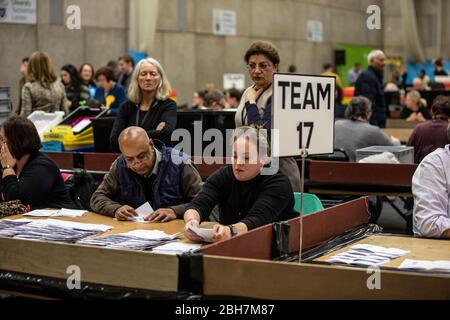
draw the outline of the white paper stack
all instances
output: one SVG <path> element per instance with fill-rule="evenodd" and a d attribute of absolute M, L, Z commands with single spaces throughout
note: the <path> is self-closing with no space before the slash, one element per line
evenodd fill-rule
<path fill-rule="evenodd" d="M 5 228 L 0 229 L 0 237 L 7 237 L 20 239 L 54 241 L 59 242 L 74 243 L 82 239 L 90 237 L 104 232 L 113 228 L 110 226 L 98 224 L 90 224 L 64 221 L 49 219 L 45 220 L 35 220 L 17 225 L 17 221 L 15 224 Z"/>
<path fill-rule="evenodd" d="M 49 209 L 51 210 L 34 210 L 24 214 L 24 216 L 41 217 L 67 217 L 71 218 L 80 217 L 89 211 L 84 210 L 64 209 L 57 210 L 53 210 Z"/>
<path fill-rule="evenodd" d="M 407 251 L 395 248 L 385 248 L 380 246 L 376 246 L 367 244 L 359 244 L 351 247 L 351 250 L 333 256 L 326 261 L 332 263 L 338 263 L 355 265 L 370 266 L 378 266 L 386 263 L 393 259 L 403 256 L 409 253 L 409 251 Z"/>
<path fill-rule="evenodd" d="M 399 269 L 406 270 L 424 271 L 433 272 L 450 272 L 450 261 L 435 261 L 419 260 L 405 259 L 399 267 Z"/>
<path fill-rule="evenodd" d="M 159 246 L 153 249 L 152 252 L 160 254 L 175 255 L 180 255 L 184 253 L 191 252 L 195 251 L 201 248 L 201 244 L 182 243 L 178 242 L 174 242 Z"/>
<path fill-rule="evenodd" d="M 134 230 L 129 232 L 102 237 L 83 239 L 77 242 L 79 244 L 97 246 L 118 249 L 141 250 L 148 250 L 174 240 L 178 237 L 178 234 L 169 235 L 162 231 L 158 230 Z"/>

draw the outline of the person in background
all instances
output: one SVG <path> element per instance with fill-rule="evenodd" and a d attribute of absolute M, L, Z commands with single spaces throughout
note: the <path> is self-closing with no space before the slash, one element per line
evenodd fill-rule
<path fill-rule="evenodd" d="M 225 108 L 238 108 L 240 101 L 242 97 L 242 93 L 240 90 L 233 88 L 228 90 L 227 90 L 225 94 L 226 104 Z"/>
<path fill-rule="evenodd" d="M 193 110 L 200 109 L 206 109 L 205 102 L 205 98 L 207 91 L 205 90 L 200 90 L 193 93 L 191 110 L 192 108 Z"/>
<path fill-rule="evenodd" d="M 165 146 L 160 142 L 151 140 L 144 129 L 137 127 L 129 127 L 120 134 L 119 142 L 122 155 L 113 163 L 109 172 L 105 176 L 102 183 L 92 196 L 91 203 L 93 210 L 101 214 L 114 217 L 118 220 L 127 220 L 137 215 L 135 210 L 147 201 L 155 211 L 147 215 L 146 220 L 153 222 L 165 222 L 176 219 L 182 219 L 187 205 L 201 190 L 202 181 L 198 172 L 187 156 L 179 151 Z"/>
<path fill-rule="evenodd" d="M 406 96 L 405 104 L 400 115 L 400 119 L 406 119 L 406 121 L 416 121 L 423 122 L 432 118 L 426 104 L 426 100 L 421 98 L 421 96 L 419 92 L 415 90 L 409 92 Z"/>
<path fill-rule="evenodd" d="M 243 127 L 235 130 L 232 141 L 232 164 L 220 168 L 207 179 L 200 193 L 192 200 L 184 214 L 185 228 L 185 235 L 189 240 L 202 243 L 203 239 L 190 230 L 190 227 L 198 227 L 201 221 L 207 220 L 214 207 L 218 204 L 219 212 L 219 224 L 214 225 L 214 242 L 226 240 L 272 222 L 286 220 L 297 216 L 293 213 L 294 197 L 289 179 L 283 174 L 279 172 L 272 175 L 262 174 L 263 167 L 269 160 L 270 156 L 269 143 L 265 130 L 251 127 Z"/>
<path fill-rule="evenodd" d="M 112 115 L 116 115 L 120 105 L 126 101 L 126 93 L 122 86 L 121 86 L 113 80 L 114 76 L 112 70 L 107 67 L 100 67 L 95 74 L 95 78 L 99 85 L 95 95 L 95 100 L 106 106 L 110 108 Z"/>
<path fill-rule="evenodd" d="M 221 91 L 217 90 L 212 90 L 214 91 L 208 92 L 205 96 L 205 104 L 208 109 L 216 111 L 218 110 L 222 110 L 224 107 L 224 97 Z"/>
<path fill-rule="evenodd" d="M 348 156 L 350 161 L 355 162 L 356 160 L 356 150 L 359 149 L 372 146 L 391 146 L 395 144 L 399 145 L 400 143 L 398 139 L 392 137 L 390 139 L 376 126 L 370 124 L 369 120 L 372 112 L 371 103 L 367 98 L 360 96 L 353 97 L 345 112 L 346 120 L 339 120 L 335 122 L 335 148 L 344 149 Z"/>
<path fill-rule="evenodd" d="M 90 98 L 94 99 L 97 88 L 97 84 L 96 86 L 94 79 L 95 72 L 94 68 L 91 64 L 87 63 L 85 63 L 80 66 L 79 73 L 83 84 L 88 87 L 90 94 Z"/>
<path fill-rule="evenodd" d="M 19 70 L 22 77 L 21 78 L 19 82 L 19 99 L 18 104 L 13 107 L 12 114 L 14 114 L 19 115 L 21 111 L 22 105 L 22 97 L 21 95 L 22 89 L 26 82 L 27 71 L 29 59 L 29 57 L 26 57 L 21 60 L 21 62 Z"/>
<path fill-rule="evenodd" d="M 118 78 L 120 73 L 119 65 L 117 61 L 115 60 L 110 60 L 107 64 L 106 66 L 110 68 L 113 72 L 114 77 L 114 81 L 117 81 Z"/>
<path fill-rule="evenodd" d="M 269 42 L 263 41 L 255 41 L 250 46 L 245 53 L 244 58 L 249 75 L 253 82 L 253 84 L 245 90 L 243 94 L 235 116 L 235 126 L 238 127 L 245 125 L 254 125 L 261 126 L 267 130 L 270 139 L 271 133 L 272 86 L 273 74 L 278 71 L 280 60 L 278 51 L 274 45 Z M 300 191 L 300 172 L 294 157 L 284 157 L 279 159 L 280 171 L 288 177 L 291 183 L 294 193 Z"/>
<path fill-rule="evenodd" d="M 321 74 L 321 75 L 326 76 L 332 76 L 336 78 L 336 86 L 342 89 L 343 89 L 343 84 L 341 79 L 339 75 L 334 71 L 333 66 L 331 63 L 325 63 L 323 67 L 323 71 Z"/>
<path fill-rule="evenodd" d="M 66 98 L 70 101 L 69 111 L 73 111 L 79 107 L 81 102 L 90 99 L 90 92 L 88 86 L 84 85 L 76 67 L 70 64 L 65 64 L 61 69 L 61 80 L 65 87 Z"/>
<path fill-rule="evenodd" d="M 1 147 L 0 156 L 0 160 L 2 168 L 2 172 L 0 184 L 0 190 L 3 201 L 7 201 L 20 200 L 23 205 L 30 205 L 32 209 L 59 208 L 67 208 L 72 209 L 76 208 L 71 199 L 65 185 L 59 169 L 54 162 L 39 152 L 41 146 L 40 137 L 34 124 L 29 119 L 14 115 L 5 122 L 0 130 L 0 143 Z"/>
<path fill-rule="evenodd" d="M 46 112 L 64 111 L 67 115 L 68 112 L 64 86 L 56 77 L 52 63 L 49 56 L 46 53 L 37 51 L 33 53 L 30 57 L 27 70 L 26 82 L 22 89 L 22 104 L 20 112 L 20 116 L 27 117 L 34 111 L 39 110 Z"/>
<path fill-rule="evenodd" d="M 359 77 L 362 72 L 360 63 L 355 63 L 354 68 L 350 69 L 348 73 L 348 81 L 350 85 L 350 86 L 354 86 L 358 77 Z"/>
<path fill-rule="evenodd" d="M 413 176 L 412 183 L 412 191 L 414 198 L 413 221 L 413 230 L 415 235 L 420 237 L 450 239 L 450 176 L 449 172 L 450 164 L 450 145 L 447 145 L 443 148 L 439 148 L 425 157 L 419 165 Z M 450 130 L 448 130 L 448 138 L 450 141 Z"/>
<path fill-rule="evenodd" d="M 135 62 L 132 56 L 128 55 L 126 55 L 119 57 L 118 61 L 119 61 L 118 65 L 119 65 L 120 74 L 118 76 L 117 81 L 127 92 L 130 81 L 131 73 L 132 75 L 135 66 Z"/>
<path fill-rule="evenodd" d="M 448 139 L 447 132 L 450 116 L 450 96 L 439 95 L 433 102 L 431 109 L 432 120 L 418 125 L 414 129 L 407 143 L 408 146 L 414 146 L 415 162 L 420 163 L 423 158 L 435 150 L 441 148 L 450 143 Z"/>
<path fill-rule="evenodd" d="M 420 72 L 419 77 L 421 81 L 421 88 L 424 90 L 430 90 L 430 79 L 426 73 L 427 72 L 423 69 L 421 69 Z"/>
<path fill-rule="evenodd" d="M 297 71 L 297 69 L 295 65 L 291 64 L 292 65 L 289 65 L 288 69 L 288 73 L 295 74 Z"/>
<path fill-rule="evenodd" d="M 434 75 L 437 76 L 448 76 L 448 73 L 445 71 L 442 58 L 438 58 L 435 62 L 435 68 Z"/>
<path fill-rule="evenodd" d="M 407 72 L 402 63 L 398 62 L 399 63 L 396 63 L 394 71 L 394 78 L 396 83 L 400 89 L 406 89 L 407 84 L 406 86 L 407 76 L 408 78 Z"/>
<path fill-rule="evenodd" d="M 114 123 L 110 137 L 111 148 L 115 151 L 119 149 L 118 137 L 125 128 L 132 126 L 137 126 L 143 128 L 151 139 L 158 140 L 171 147 L 171 136 L 176 127 L 177 119 L 177 106 L 175 102 L 169 98 L 171 90 L 171 86 L 168 80 L 163 68 L 159 62 L 151 57 L 140 61 L 137 65 L 130 79 L 130 86 L 128 92 L 128 100 L 120 108 L 116 119 Z"/>
<path fill-rule="evenodd" d="M 364 71 L 361 74 L 358 78 L 355 84 L 355 96 L 363 96 L 367 98 L 371 101 L 372 111 L 372 115 L 370 119 L 370 123 L 384 129 L 386 125 L 387 112 L 383 86 L 383 73 L 385 62 L 385 54 L 380 50 L 373 50 L 368 56 L 369 67 Z"/>
<path fill-rule="evenodd" d="M 422 80 L 418 77 L 417 77 L 413 79 L 412 86 L 412 90 L 414 90 L 419 91 L 423 89 L 422 84 Z"/>

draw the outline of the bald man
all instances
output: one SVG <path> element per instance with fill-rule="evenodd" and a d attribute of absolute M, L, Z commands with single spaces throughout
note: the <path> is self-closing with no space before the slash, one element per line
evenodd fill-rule
<path fill-rule="evenodd" d="M 363 72 L 361 74 L 356 81 L 355 86 L 355 96 L 363 96 L 369 99 L 372 104 L 372 116 L 370 120 L 371 124 L 379 126 L 380 128 L 384 128 L 386 124 L 387 112 L 384 94 L 383 83 L 383 72 L 385 64 L 385 56 L 382 50 L 373 50 L 368 56 L 368 61 L 369 67 Z"/>
<path fill-rule="evenodd" d="M 130 220 L 137 215 L 135 209 L 148 202 L 155 211 L 144 218 L 151 222 L 165 222 L 179 218 L 183 218 L 185 207 L 200 191 L 202 183 L 201 177 L 187 155 L 177 150 L 165 146 L 160 142 L 151 140 L 144 129 L 137 127 L 129 127 L 122 132 L 119 137 L 119 144 L 122 155 L 114 162 L 99 187 L 94 193 L 91 199 L 91 207 L 96 212 L 122 220 Z"/>

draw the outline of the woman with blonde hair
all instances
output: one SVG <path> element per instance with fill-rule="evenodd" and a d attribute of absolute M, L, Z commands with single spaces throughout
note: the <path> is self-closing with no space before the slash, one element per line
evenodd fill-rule
<path fill-rule="evenodd" d="M 47 112 L 64 111 L 67 113 L 67 103 L 64 86 L 61 82 L 57 80 L 50 58 L 46 53 L 37 51 L 32 54 L 28 64 L 26 82 L 22 90 L 22 107 L 20 115 L 26 117 L 34 111 L 39 110 Z"/>
<path fill-rule="evenodd" d="M 413 121 L 424 122 L 427 120 L 431 119 L 431 116 L 427 106 L 426 100 L 421 98 L 420 92 L 413 90 L 406 95 L 405 106 L 404 106 L 400 116 L 402 119 L 406 119 L 406 121 Z"/>
<path fill-rule="evenodd" d="M 171 145 L 171 135 L 176 126 L 177 116 L 177 107 L 175 102 L 168 97 L 170 97 L 171 87 L 163 68 L 159 62 L 152 58 L 147 58 L 140 61 L 136 66 L 131 76 L 128 92 L 128 100 L 120 106 L 111 134 L 110 139 L 111 146 L 114 151 L 119 151 L 118 137 L 125 128 L 132 126 L 136 126 L 141 127 L 146 130 L 149 138 L 159 140 L 167 145 Z"/>

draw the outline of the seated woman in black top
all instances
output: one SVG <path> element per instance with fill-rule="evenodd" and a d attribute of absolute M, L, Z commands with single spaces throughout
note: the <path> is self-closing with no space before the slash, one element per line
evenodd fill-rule
<path fill-rule="evenodd" d="M 162 141 L 165 145 L 170 146 L 172 133 L 176 126 L 177 118 L 177 107 L 175 102 L 169 98 L 171 90 L 170 84 L 160 63 L 156 59 L 148 58 L 140 61 L 136 66 L 131 76 L 128 92 L 128 101 L 121 105 L 114 123 L 110 138 L 111 148 L 115 151 L 119 151 L 118 137 L 125 128 L 132 126 L 136 126 L 141 127 L 147 131 L 149 138 Z"/>
<path fill-rule="evenodd" d="M 424 122 L 427 120 L 431 119 L 430 113 L 426 105 L 426 100 L 421 98 L 421 96 L 419 92 L 415 90 L 409 92 L 406 96 L 405 106 L 404 106 L 400 116 L 402 119 L 406 119 L 406 121 L 413 121 Z"/>
<path fill-rule="evenodd" d="M 3 201 L 8 201 L 19 200 L 25 205 L 30 205 L 32 209 L 53 208 L 76 208 L 71 200 L 68 191 L 65 186 L 59 170 L 55 163 L 40 153 L 39 152 L 41 143 L 38 133 L 33 123 L 25 117 L 13 116 L 4 123 L 3 127 L 0 131 L 0 141 L 1 145 L 0 160 L 2 168 L 2 178 L 0 182 L 0 190 Z"/>
<path fill-rule="evenodd" d="M 220 213 L 219 224 L 214 226 L 214 241 L 226 240 L 236 235 L 245 233 L 250 230 L 275 221 L 285 220 L 296 216 L 293 212 L 294 198 L 292 188 L 288 177 L 279 172 L 271 175 L 263 171 L 265 165 L 268 161 L 268 142 L 264 131 L 248 127 L 237 128 L 234 135 L 232 165 L 224 166 L 209 177 L 205 183 L 201 192 L 191 202 L 184 215 L 185 225 L 185 235 L 192 241 L 200 242 L 204 240 L 188 229 L 192 226 L 197 227 L 202 220 L 206 220 L 214 206 L 218 204 Z"/>

